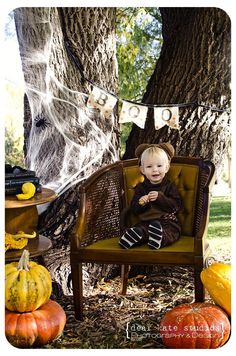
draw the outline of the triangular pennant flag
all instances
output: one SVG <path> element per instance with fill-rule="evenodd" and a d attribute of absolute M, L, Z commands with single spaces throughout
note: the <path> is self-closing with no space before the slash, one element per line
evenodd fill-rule
<path fill-rule="evenodd" d="M 93 86 L 93 89 L 89 96 L 87 103 L 87 107 L 100 109 L 100 110 L 106 118 L 107 117 L 109 116 L 113 109 L 116 104 L 117 100 L 113 95 L 111 95 L 95 86 Z"/>
<path fill-rule="evenodd" d="M 179 108 L 177 107 L 155 107 L 154 110 L 154 115 L 155 129 L 158 130 L 165 125 L 167 125 L 174 129 L 179 129 Z"/>
<path fill-rule="evenodd" d="M 125 101 L 123 101 L 123 104 L 119 118 L 119 123 L 133 122 L 138 126 L 143 129 L 145 127 L 145 123 L 147 114 L 148 108 L 147 106 L 139 105 Z"/>

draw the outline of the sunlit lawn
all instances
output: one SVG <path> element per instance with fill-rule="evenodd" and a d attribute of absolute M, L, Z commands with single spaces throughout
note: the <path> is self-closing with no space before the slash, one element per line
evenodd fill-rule
<path fill-rule="evenodd" d="M 231 196 L 215 196 L 212 200 L 210 210 L 210 216 L 207 239 L 208 239 L 211 245 L 212 251 L 220 260 L 225 260 L 229 261 L 231 257 Z"/>

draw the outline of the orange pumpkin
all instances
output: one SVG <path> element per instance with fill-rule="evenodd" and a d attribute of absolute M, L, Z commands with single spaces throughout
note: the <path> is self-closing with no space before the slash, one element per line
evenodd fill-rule
<path fill-rule="evenodd" d="M 162 319 L 160 325 L 160 331 L 164 345 L 169 348 L 184 349 L 213 349 L 224 345 L 228 339 L 230 334 L 230 323 L 226 313 L 219 307 L 209 303 L 193 303 L 191 304 L 183 304 L 173 308 L 173 309 L 166 313 Z"/>
<path fill-rule="evenodd" d="M 63 332 L 66 321 L 66 315 L 63 309 L 56 301 L 49 300 L 36 310 L 31 312 L 26 312 L 22 313 L 14 312 L 6 310 L 5 317 L 5 332 L 7 340 L 15 347 L 24 348 L 43 345 L 49 343 L 59 336 Z"/>

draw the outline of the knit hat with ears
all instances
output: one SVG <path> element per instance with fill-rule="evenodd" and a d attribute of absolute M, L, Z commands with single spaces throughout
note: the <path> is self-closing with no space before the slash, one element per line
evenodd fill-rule
<path fill-rule="evenodd" d="M 166 153 L 169 160 L 169 162 L 170 162 L 175 153 L 174 147 L 169 143 L 167 142 L 162 142 L 164 143 L 156 144 L 141 144 L 136 148 L 135 153 L 136 157 L 140 158 L 139 159 L 139 164 L 143 152 L 147 149 L 151 147 L 157 147 L 161 149 Z"/>

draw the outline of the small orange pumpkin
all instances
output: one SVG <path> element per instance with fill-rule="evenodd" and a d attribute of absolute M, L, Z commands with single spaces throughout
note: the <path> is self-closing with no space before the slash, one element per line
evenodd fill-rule
<path fill-rule="evenodd" d="M 49 300 L 35 311 L 22 313 L 14 312 L 6 310 L 5 317 L 5 332 L 7 340 L 14 346 L 20 348 L 28 348 L 34 346 L 38 346 L 46 344 L 52 342 L 56 338 L 63 332 L 66 321 L 66 315 L 63 309 L 56 301 Z"/>

